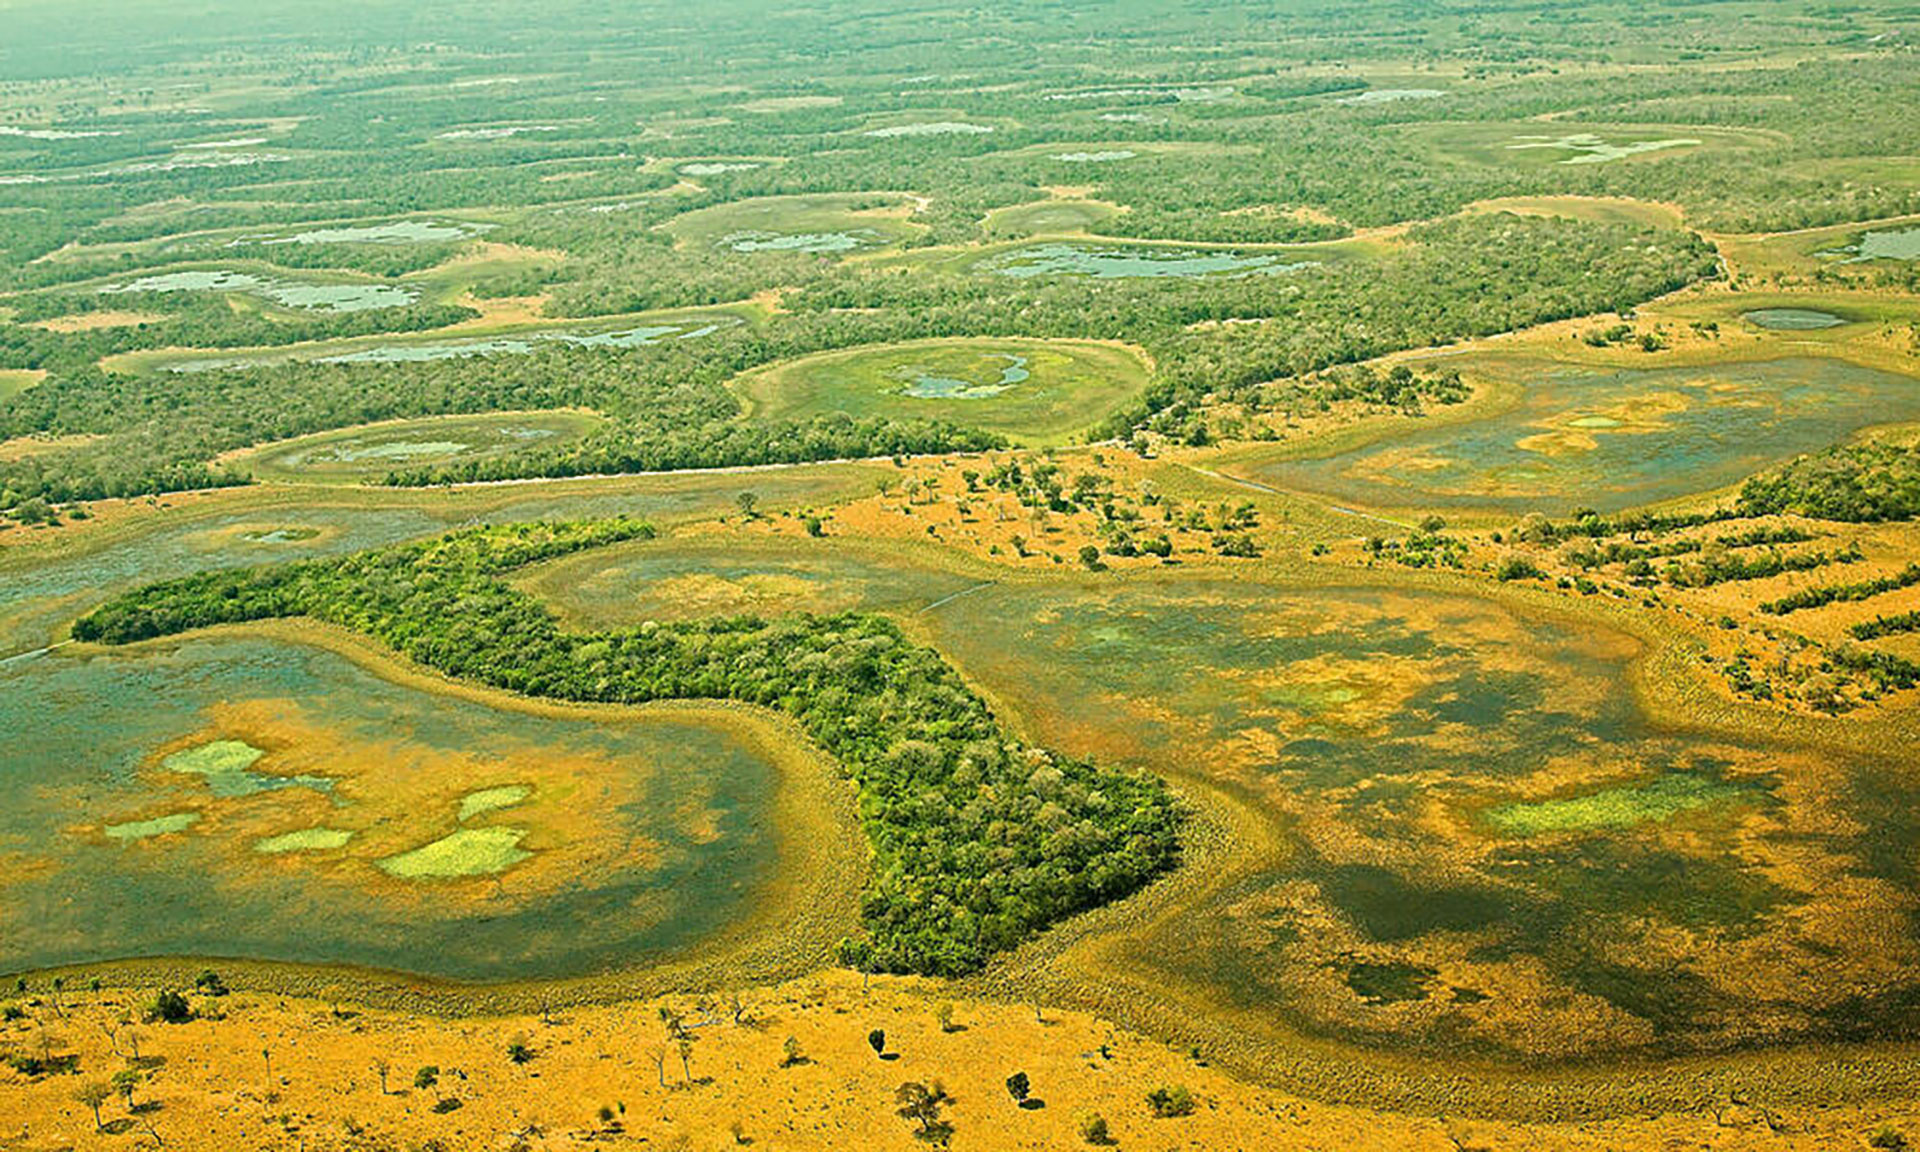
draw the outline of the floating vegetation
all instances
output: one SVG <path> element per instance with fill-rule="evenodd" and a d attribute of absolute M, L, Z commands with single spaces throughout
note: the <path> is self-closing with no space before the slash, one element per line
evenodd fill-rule
<path fill-rule="evenodd" d="M 1805 358 L 1687 367 L 1607 371 L 1532 360 L 1475 361 L 1473 370 L 1512 387 L 1516 402 L 1442 428 L 1407 426 L 1403 432 L 1323 457 L 1261 460 L 1262 453 L 1252 453 L 1241 474 L 1261 482 L 1375 508 L 1483 508 L 1560 515 L 1578 506 L 1610 512 L 1727 486 L 1796 454 L 1820 449 L 1870 425 L 1920 418 L 1920 391 L 1909 378 L 1835 359 Z"/>
<path fill-rule="evenodd" d="M 1646 784 L 1613 788 L 1581 796 L 1539 802 L 1511 804 L 1489 810 L 1485 817 L 1494 827 L 1507 834 L 1527 836 L 1545 833 L 1621 828 L 1669 819 L 1677 815 L 1749 794 L 1747 788 L 1701 775 L 1675 774 L 1660 777 Z"/>
<path fill-rule="evenodd" d="M 337 850 L 347 845 L 356 835 L 353 831 L 322 826 L 297 830 L 262 839 L 254 843 L 254 851 L 274 855 L 301 852 Z"/>
<path fill-rule="evenodd" d="M 474 829 L 462 829 L 408 852 L 377 861 L 379 867 L 388 874 L 404 879 L 458 878 L 501 873 L 533 855 L 517 847 L 527 834 L 525 829 L 502 826 Z"/>
<path fill-rule="evenodd" d="M 214 797 L 228 798 L 293 787 L 307 787 L 322 791 L 331 791 L 333 780 L 322 776 L 276 776 L 252 771 L 252 766 L 265 755 L 265 751 L 238 740 L 216 740 L 170 754 L 161 761 L 161 767 L 169 772 L 202 776 Z"/>
<path fill-rule="evenodd" d="M 143 820 L 106 825 L 102 833 L 110 839 L 122 841 L 136 841 L 181 832 L 197 823 L 201 818 L 199 813 L 190 811 L 170 814 Z"/>
<path fill-rule="evenodd" d="M 518 805 L 532 794 L 533 789 L 529 785 L 515 784 L 495 787 L 469 793 L 461 799 L 457 817 L 462 824 L 473 816 Z"/>

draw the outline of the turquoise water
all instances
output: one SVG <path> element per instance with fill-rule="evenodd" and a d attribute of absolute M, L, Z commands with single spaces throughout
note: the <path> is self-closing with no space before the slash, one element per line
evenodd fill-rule
<path fill-rule="evenodd" d="M 998 358 L 1006 360 L 1009 364 L 1001 370 L 998 382 L 980 383 L 931 375 L 924 372 L 914 372 L 910 381 L 900 392 L 904 395 L 917 398 L 966 400 L 987 398 L 1001 394 L 1030 378 L 1026 357 L 1010 354 L 998 354 Z"/>
<path fill-rule="evenodd" d="M 133 956 L 194 955 L 361 965 L 461 979 L 498 979 L 569 975 L 646 960 L 726 926 L 776 864 L 765 810 L 776 780 L 772 766 L 728 734 L 682 721 L 588 721 L 528 715 L 394 685 L 329 652 L 262 640 L 210 637 L 151 652 L 75 658 L 62 653 L 0 670 L 0 851 L 13 877 L 0 891 L 6 970 Z M 520 766 L 566 755 L 631 768 L 631 782 L 581 781 L 580 802 L 608 796 L 607 820 L 656 850 L 635 861 L 619 852 L 560 890 L 529 890 L 516 871 L 569 835 L 564 823 L 539 842 L 512 834 L 535 823 L 521 810 L 466 814 L 489 825 L 457 829 L 452 801 L 407 810 L 397 856 L 378 859 L 339 851 L 370 801 L 343 779 L 323 793 L 298 781 L 267 789 L 219 789 L 203 776 L 154 764 L 157 749 L 200 731 L 236 705 L 297 716 L 349 750 L 361 742 L 380 747 L 381 768 L 416 761 L 427 772 L 439 757 L 479 758 L 509 780 Z M 486 888 L 423 898 L 420 885 L 485 884 Z M 392 839 L 391 804 L 376 827 Z M 239 775 L 262 771 L 276 761 L 264 757 Z M 477 843 L 444 843 L 460 830 Z"/>
<path fill-rule="evenodd" d="M 984 266 L 999 275 L 1020 278 L 1078 274 L 1098 279 L 1151 278 L 1190 278 L 1208 276 L 1238 276 L 1281 273 L 1316 266 L 1317 261 L 1291 261 L 1279 255 L 1137 247 L 1096 247 L 1055 242 L 1016 249 L 989 260 Z"/>

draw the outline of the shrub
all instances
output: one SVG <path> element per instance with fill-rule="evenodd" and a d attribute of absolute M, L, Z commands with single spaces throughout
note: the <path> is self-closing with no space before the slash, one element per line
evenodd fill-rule
<path fill-rule="evenodd" d="M 1172 1118 L 1190 1115 L 1194 1111 L 1195 1103 L 1190 1091 L 1183 1086 L 1160 1086 L 1148 1094 L 1147 1101 L 1154 1115 L 1160 1118 Z"/>

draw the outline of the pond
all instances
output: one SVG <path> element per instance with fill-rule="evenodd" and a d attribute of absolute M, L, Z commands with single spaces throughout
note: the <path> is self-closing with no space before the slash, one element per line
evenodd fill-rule
<path fill-rule="evenodd" d="M 1455 422 L 1410 427 L 1403 433 L 1320 458 L 1286 458 L 1280 453 L 1256 453 L 1232 470 L 1249 479 L 1373 508 L 1472 509 L 1562 516 L 1578 506 L 1609 512 L 1726 487 L 1778 461 L 1827 446 L 1871 425 L 1920 418 L 1920 381 L 1835 360 L 1800 358 L 1742 364 L 1612 371 L 1516 360 L 1461 366 L 1504 382 L 1512 396 L 1511 406 Z"/>
<path fill-rule="evenodd" d="M 1575 153 L 1559 162 L 1568 165 L 1606 163 L 1637 155 L 1680 147 L 1699 145 L 1703 141 L 1692 138 L 1646 139 L 1622 143 L 1611 142 L 1594 133 L 1584 132 L 1557 137 L 1542 135 L 1519 135 L 1514 138 L 1520 142 L 1507 144 L 1508 150 L 1559 150 Z"/>
<path fill-rule="evenodd" d="M 760 230 L 746 230 L 730 233 L 720 238 L 719 244 L 736 252 L 791 251 L 810 253 L 830 253 L 847 251 L 884 242 L 885 238 L 873 229 L 857 229 L 851 231 L 784 234 Z"/>
<path fill-rule="evenodd" d="M 266 245 L 305 245 L 351 243 L 394 244 L 441 243 L 467 239 L 489 229 L 492 225 L 455 223 L 421 220 L 404 220 L 378 224 L 316 228 L 289 235 L 267 235 L 243 237 L 231 242 L 232 246 L 256 243 Z"/>
<path fill-rule="evenodd" d="M 1834 257 L 1846 256 L 1849 264 L 1879 259 L 1920 260 L 1920 226 L 1900 229 L 1868 231 L 1855 243 L 1819 254 Z"/>
<path fill-rule="evenodd" d="M 267 299 L 288 307 L 335 312 L 348 312 L 410 305 L 419 297 L 416 289 L 384 283 L 306 283 L 223 270 L 185 270 L 142 277 L 128 282 L 103 286 L 98 291 L 105 294 L 196 292 L 237 292 Z"/>
<path fill-rule="evenodd" d="M 592 348 L 639 348 L 674 339 L 698 339 L 739 323 L 736 317 L 717 316 L 696 321 L 662 322 L 601 330 L 558 328 L 511 335 L 432 340 L 399 340 L 332 353 L 278 351 L 256 356 L 200 357 L 161 363 L 160 370 L 183 373 L 222 371 L 288 361 L 332 364 L 413 363 L 476 357 L 529 354 L 542 347 L 565 346 Z"/>
<path fill-rule="evenodd" d="M 921 137 L 947 135 L 975 135 L 992 133 L 996 130 L 991 126 L 962 122 L 940 121 L 899 125 L 867 130 L 862 135 L 880 138 Z"/>
<path fill-rule="evenodd" d="M 393 684 L 326 650 L 230 635 L 192 640 L 158 650 L 75 657 L 63 653 L 0 669 L 0 861 L 7 862 L 0 907 L 10 969 L 159 954 L 361 965 L 459 979 L 515 979 L 572 975 L 645 960 L 687 946 L 739 918 L 777 863 L 767 815 L 776 769 L 730 729 L 688 719 L 584 719 L 513 711 Z"/>
<path fill-rule="evenodd" d="M 1587 621 L 1536 618 L 1468 597 L 1376 586 L 1291 587 L 1249 580 L 1142 578 L 997 584 L 948 601 L 915 617 L 939 647 L 1051 749 L 1209 782 L 1238 798 L 1270 826 L 1277 848 L 1239 837 L 1201 867 L 1226 869 L 1158 919 L 1129 919 L 1093 946 L 1134 988 L 1167 992 L 1236 1028 L 1322 1035 L 1374 1045 L 1533 1059 L 1596 1057 L 1631 1051 L 1689 1051 L 1874 1029 L 1911 1032 L 1920 1026 L 1920 949 L 1902 892 L 1915 874 L 1911 783 L 1870 799 L 1857 782 L 1882 779 L 1893 765 L 1854 764 L 1790 746 L 1663 730 L 1640 711 L 1627 681 L 1638 644 Z M 1382 976 L 1430 972 L 1395 995 L 1382 997 Z M 1419 1012 L 1383 1011 L 1382 1000 L 1420 1003 Z"/>
<path fill-rule="evenodd" d="M 1437 99 L 1447 95 L 1447 91 L 1427 88 L 1410 88 L 1406 89 L 1372 89 L 1362 92 L 1334 98 L 1334 103 L 1359 106 Z"/>
<path fill-rule="evenodd" d="M 1030 378 L 1026 356 L 1011 354 L 998 354 L 998 358 L 1007 361 L 997 381 L 981 383 L 930 374 L 925 371 L 910 369 L 911 379 L 901 391 L 903 395 L 919 398 L 971 400 L 996 396 Z"/>
<path fill-rule="evenodd" d="M 235 462 L 261 480 L 295 482 L 353 482 L 382 477 L 392 470 L 428 464 L 440 464 L 489 458 L 540 445 L 561 443 L 583 436 L 601 424 L 599 418 L 572 410 L 523 414 L 505 413 L 406 420 L 335 430 L 262 446 L 238 457 Z"/>
<path fill-rule="evenodd" d="M 1018 248 L 985 261 L 982 266 L 998 275 L 1021 278 L 1061 275 L 1088 276 L 1097 279 L 1226 277 L 1285 273 L 1317 266 L 1319 262 L 1292 260 L 1283 255 L 1212 250 L 1202 251 L 1152 247 L 1099 247 L 1062 242 Z"/>
<path fill-rule="evenodd" d="M 1830 312 L 1805 308 L 1783 307 L 1752 310 L 1742 314 L 1742 319 L 1766 329 L 1781 331 L 1809 331 L 1841 326 L 1848 322 L 1845 318 Z"/>

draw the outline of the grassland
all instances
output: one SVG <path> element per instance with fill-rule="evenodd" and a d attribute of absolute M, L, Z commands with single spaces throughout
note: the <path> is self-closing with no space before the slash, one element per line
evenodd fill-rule
<path fill-rule="evenodd" d="M 1134 398 L 1146 384 L 1148 367 L 1138 349 L 1083 341 L 1039 341 L 1008 338 L 927 341 L 830 353 L 776 365 L 731 381 L 730 387 L 747 403 L 751 418 L 788 421 L 840 411 L 856 417 L 932 418 L 1006 434 L 1022 444 L 1037 446 L 1065 443 Z"/>
<path fill-rule="evenodd" d="M 287 483 L 356 483 L 377 479 L 398 468 L 487 457 L 515 451 L 537 443 L 557 443 L 587 434 L 603 422 L 593 414 L 574 412 L 541 412 L 537 413 L 492 413 L 482 416 L 445 417 L 393 422 L 327 432 L 251 449 L 228 458 L 225 463 L 248 470 L 260 480 Z"/>

